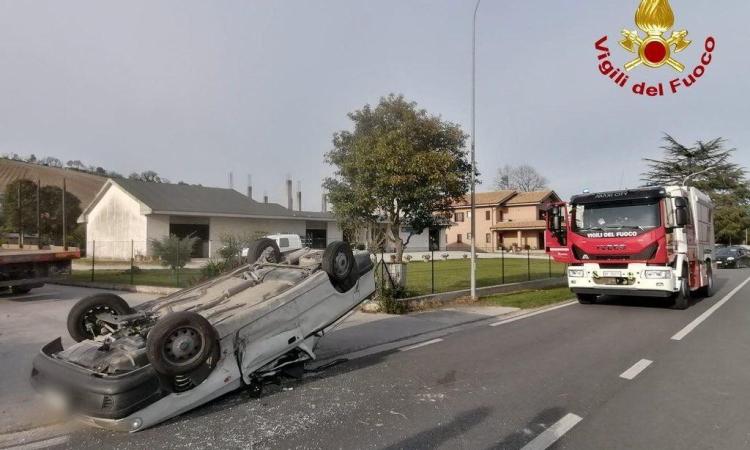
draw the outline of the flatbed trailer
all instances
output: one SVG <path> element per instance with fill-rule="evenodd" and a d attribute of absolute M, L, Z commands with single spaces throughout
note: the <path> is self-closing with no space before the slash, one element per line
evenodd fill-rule
<path fill-rule="evenodd" d="M 0 290 L 10 289 L 14 294 L 21 294 L 26 293 L 35 288 L 41 287 L 46 283 L 62 276 L 69 275 L 71 271 L 71 260 L 80 258 L 80 249 L 73 247 L 54 247 L 39 249 L 35 246 L 20 248 L 16 246 L 1 246 L 0 251 Z"/>

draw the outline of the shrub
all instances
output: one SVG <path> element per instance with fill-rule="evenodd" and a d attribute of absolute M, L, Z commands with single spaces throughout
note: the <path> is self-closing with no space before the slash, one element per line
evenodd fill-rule
<path fill-rule="evenodd" d="M 362 251 L 366 250 L 366 248 L 365 244 L 359 243 L 358 245 L 357 243 L 355 247 L 357 251 L 358 250 Z"/>
<path fill-rule="evenodd" d="M 462 255 L 463 259 L 468 259 L 469 257 L 469 255 L 468 254 L 464 254 Z"/>
<path fill-rule="evenodd" d="M 429 262 L 431 259 L 431 255 L 429 254 L 424 254 L 423 256 L 422 254 L 422 258 L 425 262 Z"/>
<path fill-rule="evenodd" d="M 213 278 L 222 274 L 227 268 L 226 262 L 220 260 L 210 259 L 201 268 L 201 279 L 206 280 Z"/>
<path fill-rule="evenodd" d="M 391 288 L 381 288 L 378 296 L 378 300 L 381 306 L 382 311 L 388 314 L 405 314 L 407 311 L 407 307 L 405 303 L 398 300 L 398 299 L 407 297 L 407 291 L 402 287 L 398 287 Z"/>
<path fill-rule="evenodd" d="M 188 237 L 181 239 L 175 235 L 171 235 L 160 239 L 154 239 L 150 241 L 153 254 L 157 257 L 162 265 L 169 267 L 173 270 L 184 267 L 191 259 L 191 254 L 197 241 L 197 237 Z"/>
<path fill-rule="evenodd" d="M 408 262 L 409 262 L 413 259 L 412 255 L 407 255 L 403 258 Z"/>
<path fill-rule="evenodd" d="M 441 256 L 443 260 L 447 260 L 449 257 L 449 253 L 445 252 L 447 253 L 442 253 Z"/>

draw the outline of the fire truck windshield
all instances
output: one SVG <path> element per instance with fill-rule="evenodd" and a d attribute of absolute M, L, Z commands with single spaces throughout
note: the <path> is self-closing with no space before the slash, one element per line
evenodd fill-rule
<path fill-rule="evenodd" d="M 592 231 L 619 230 L 623 229 L 644 231 L 658 227 L 660 223 L 659 204 L 658 200 L 651 200 L 644 202 L 610 203 L 577 205 L 573 206 L 573 223 L 576 231 Z"/>

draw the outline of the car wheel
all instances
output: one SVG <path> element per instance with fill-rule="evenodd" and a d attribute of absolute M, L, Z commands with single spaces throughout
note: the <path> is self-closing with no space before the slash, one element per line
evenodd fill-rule
<path fill-rule="evenodd" d="M 689 280 L 689 275 L 687 267 L 684 267 L 682 273 L 681 282 L 679 291 L 672 296 L 672 303 L 671 308 L 673 309 L 682 310 L 687 309 L 690 297 Z"/>
<path fill-rule="evenodd" d="M 334 286 L 341 287 L 345 284 L 355 270 L 356 262 L 352 251 L 348 243 L 341 241 L 335 241 L 326 247 L 322 259 L 322 268 L 328 274 L 330 279 Z"/>
<path fill-rule="evenodd" d="M 147 357 L 153 368 L 159 373 L 167 376 L 186 375 L 208 362 L 212 366 L 216 364 L 216 350 L 218 343 L 218 337 L 215 329 L 206 318 L 197 313 L 190 311 L 181 311 L 166 315 L 157 321 L 153 328 L 148 333 L 146 345 Z"/>
<path fill-rule="evenodd" d="M 273 239 L 267 238 L 262 238 L 257 240 L 256 240 L 250 244 L 247 255 L 248 263 L 253 263 L 260 260 L 263 257 L 265 257 L 265 261 L 271 263 L 277 263 L 281 262 L 281 253 L 277 244 Z"/>
<path fill-rule="evenodd" d="M 115 315 L 124 315 L 131 314 L 133 311 L 126 301 L 119 296 L 109 293 L 100 293 L 82 299 L 77 302 L 70 311 L 67 318 L 67 326 L 69 333 L 74 340 L 78 342 L 88 339 L 92 339 L 97 336 L 101 328 L 99 321 L 95 315 L 102 313 L 109 313 Z"/>
<path fill-rule="evenodd" d="M 598 296 L 595 294 L 584 294 L 578 293 L 580 294 L 576 294 L 577 299 L 580 304 L 591 304 L 595 303 Z"/>

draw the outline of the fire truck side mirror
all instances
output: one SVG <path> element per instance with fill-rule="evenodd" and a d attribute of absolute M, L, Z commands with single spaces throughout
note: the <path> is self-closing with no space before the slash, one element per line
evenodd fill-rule
<path fill-rule="evenodd" d="M 689 224 L 688 201 L 683 197 L 674 197 L 675 215 L 675 225 L 678 227 L 683 227 Z"/>
<path fill-rule="evenodd" d="M 562 223 L 561 210 L 559 206 L 556 206 L 551 209 L 551 231 L 556 232 L 560 232 L 562 229 Z"/>

